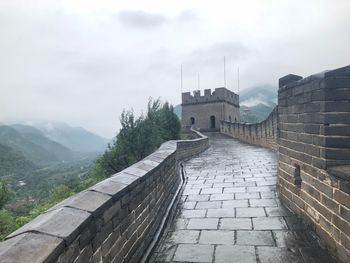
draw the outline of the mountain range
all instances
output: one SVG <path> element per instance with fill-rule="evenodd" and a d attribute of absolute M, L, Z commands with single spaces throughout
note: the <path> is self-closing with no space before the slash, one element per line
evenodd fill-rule
<path fill-rule="evenodd" d="M 80 175 L 87 172 L 94 159 L 106 149 L 108 140 L 79 127 L 72 127 L 66 124 L 60 123 L 40 123 L 31 125 L 20 124 L 6 125 L 4 124 L 0 125 L 0 179 L 5 179 L 9 184 L 16 197 L 14 199 L 15 203 L 23 197 L 37 198 L 44 195 L 49 190 L 51 185 L 75 178 Z"/>
<path fill-rule="evenodd" d="M 30 173 L 39 168 L 48 167 L 58 164 L 71 163 L 76 162 L 87 157 L 93 158 L 106 149 L 107 144 L 107 140 L 84 129 L 79 127 L 72 127 L 66 124 L 46 123 L 35 126 L 22 124 L 4 125 L 0 125 L 0 178 L 12 175 L 16 176 Z"/>
<path fill-rule="evenodd" d="M 37 129 L 41 131 L 47 138 L 51 140 L 59 143 L 73 151 L 76 152 L 86 153 L 101 152 L 105 150 L 109 140 L 101 137 L 81 127 L 73 127 L 68 125 L 64 123 L 42 122 L 35 125 Z"/>

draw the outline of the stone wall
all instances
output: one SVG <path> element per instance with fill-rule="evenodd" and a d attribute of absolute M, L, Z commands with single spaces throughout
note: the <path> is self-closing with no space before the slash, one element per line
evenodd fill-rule
<path fill-rule="evenodd" d="M 240 123 L 234 123 L 226 121 L 222 121 L 220 129 L 221 133 L 225 134 L 238 139 L 245 142 L 261 146 L 275 150 L 277 150 L 277 124 L 278 108 L 276 107 L 270 114 L 267 119 L 259 123 L 254 124 Z"/>
<path fill-rule="evenodd" d="M 181 160 L 189 158 L 207 149 L 209 145 L 208 138 L 196 132 L 197 139 L 186 141 L 170 141 L 165 143 L 155 152 L 139 162 L 57 205 L 8 236 L 6 241 L 0 243 L 0 262 L 4 263 L 15 262 L 79 262 L 83 263 L 94 262 L 138 262 L 149 246 L 164 216 L 166 210 L 181 182 L 178 165 Z"/>
<path fill-rule="evenodd" d="M 350 256 L 350 126 L 350 66 L 314 75 L 304 79 L 295 75 L 288 75 L 280 80 L 278 96 L 279 160 L 279 190 L 282 201 L 312 226 L 328 248 L 335 253 L 342 262 L 349 262 Z"/>

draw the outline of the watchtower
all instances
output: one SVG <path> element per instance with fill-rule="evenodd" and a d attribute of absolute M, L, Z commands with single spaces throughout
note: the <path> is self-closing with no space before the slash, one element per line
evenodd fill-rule
<path fill-rule="evenodd" d="M 189 92 L 182 93 L 182 128 L 193 126 L 202 131 L 218 131 L 220 128 L 220 121 L 223 120 L 233 122 L 240 122 L 239 103 L 239 95 L 223 87 L 217 88 L 212 93 L 210 89 L 204 89 L 204 95 L 201 95 L 201 91 L 197 90 L 193 92 L 193 95 Z"/>

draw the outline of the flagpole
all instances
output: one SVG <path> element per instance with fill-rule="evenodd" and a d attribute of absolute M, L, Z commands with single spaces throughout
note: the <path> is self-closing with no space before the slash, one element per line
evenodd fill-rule
<path fill-rule="evenodd" d="M 225 55 L 224 58 L 224 86 L 226 89 L 226 66 Z"/>

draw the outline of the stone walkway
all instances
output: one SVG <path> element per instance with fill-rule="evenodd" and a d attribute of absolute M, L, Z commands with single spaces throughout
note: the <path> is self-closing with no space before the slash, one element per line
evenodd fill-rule
<path fill-rule="evenodd" d="M 265 262 L 306 262 L 329 263 L 334 262 L 327 252 L 320 247 L 314 234 L 303 226 L 294 215 L 281 205 L 276 194 L 277 168 L 277 157 L 275 153 L 267 149 L 245 144 L 219 134 L 210 134 L 211 148 L 199 156 L 187 162 L 185 166 L 187 181 L 178 206 L 176 216 L 171 225 L 167 228 L 150 261 L 155 262 L 230 262 L 238 263 Z"/>

